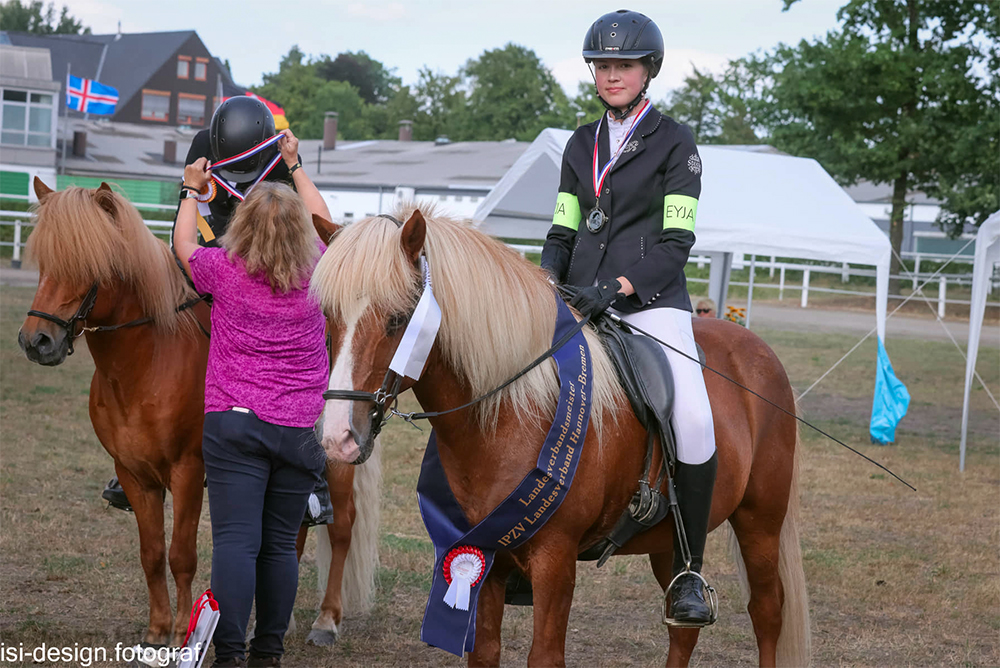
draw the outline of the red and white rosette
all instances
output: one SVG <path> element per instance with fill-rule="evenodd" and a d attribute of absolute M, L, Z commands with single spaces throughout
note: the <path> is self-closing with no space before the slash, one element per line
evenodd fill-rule
<path fill-rule="evenodd" d="M 444 577 L 449 586 L 444 598 L 444 602 L 451 607 L 465 611 L 469 609 L 470 596 L 471 588 L 479 583 L 483 575 L 485 564 L 485 558 L 481 549 L 473 546 L 461 546 L 451 550 L 445 558 L 443 565 Z"/>

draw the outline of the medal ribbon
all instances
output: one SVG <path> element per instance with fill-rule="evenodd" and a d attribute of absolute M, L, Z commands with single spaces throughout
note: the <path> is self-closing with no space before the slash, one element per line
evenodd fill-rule
<path fill-rule="evenodd" d="M 242 194 L 235 185 L 219 175 L 213 173 L 211 178 L 232 196 L 243 201 L 253 188 L 271 172 L 281 159 L 280 151 L 252 184 Z M 284 135 L 279 133 L 269 138 L 263 142 L 247 150 L 229 158 L 223 159 L 211 164 L 208 169 L 214 170 L 241 161 L 265 150 L 276 144 Z"/>
<path fill-rule="evenodd" d="M 599 200 L 602 186 L 607 175 L 616 163 L 624 148 L 642 120 L 648 113 L 652 107 L 650 101 L 647 99 L 634 118 L 632 123 L 626 135 L 617 150 L 602 170 L 598 170 L 598 152 L 599 136 L 605 115 L 602 115 L 595 134 L 595 143 L 593 155 L 593 184 L 595 193 L 595 197 Z"/>

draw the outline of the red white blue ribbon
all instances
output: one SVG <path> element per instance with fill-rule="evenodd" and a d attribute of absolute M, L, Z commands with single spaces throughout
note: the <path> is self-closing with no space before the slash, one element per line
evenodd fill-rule
<path fill-rule="evenodd" d="M 264 180 L 281 159 L 280 151 L 251 185 L 244 192 L 240 192 L 235 185 L 224 178 L 213 172 L 212 177 L 222 188 L 232 196 L 242 201 L 260 181 Z M 211 164 L 208 169 L 214 170 L 246 159 L 269 148 L 277 143 L 284 135 L 279 133 L 251 148 L 238 154 Z"/>
<path fill-rule="evenodd" d="M 604 115 L 600 118 L 595 135 L 595 143 L 593 155 L 593 181 L 595 196 L 599 199 L 603 183 L 607 175 L 616 163 L 628 141 L 635 131 L 641 121 L 649 112 L 653 108 L 648 98 L 634 118 L 629 130 L 616 151 L 602 170 L 598 170 L 598 147 L 600 131 L 604 120 Z"/>

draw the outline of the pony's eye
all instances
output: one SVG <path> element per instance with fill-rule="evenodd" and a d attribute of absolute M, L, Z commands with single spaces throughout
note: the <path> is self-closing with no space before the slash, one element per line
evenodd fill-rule
<path fill-rule="evenodd" d="M 385 327 L 387 336 L 391 336 L 395 334 L 404 327 L 405 327 L 409 319 L 409 315 L 405 313 L 394 313 L 387 319 Z"/>

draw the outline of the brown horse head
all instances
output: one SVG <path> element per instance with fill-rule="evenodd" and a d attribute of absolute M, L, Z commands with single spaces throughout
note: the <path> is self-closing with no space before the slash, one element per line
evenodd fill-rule
<path fill-rule="evenodd" d="M 453 375 L 465 392 L 478 396 L 496 388 L 552 343 L 556 306 L 554 291 L 541 270 L 498 241 L 460 221 L 412 210 L 397 217 L 407 221 L 401 227 L 384 217 L 369 218 L 347 227 L 334 239 L 313 276 L 312 289 L 323 305 L 332 338 L 330 390 L 374 392 L 382 386 L 390 362 L 421 293 L 419 258 L 423 252 L 429 262 L 434 296 L 441 309 L 441 325 L 422 377 L 427 378 L 433 368 Z M 328 401 L 316 433 L 332 459 L 350 462 L 363 458 L 372 446 L 372 401 L 333 399 Z M 546 363 L 488 400 L 467 412 L 484 429 L 494 429 L 500 404 L 509 401 L 526 420 L 552 410 L 559 389 L 553 366 Z M 444 409 L 461 404 L 457 396 L 443 392 L 429 401 L 440 401 Z M 610 382 L 599 383 L 600 400 L 605 402 L 618 392 Z M 399 391 L 423 384 L 406 379 Z"/>
<path fill-rule="evenodd" d="M 31 308 L 37 315 L 28 315 L 19 332 L 18 343 L 30 361 L 49 366 L 61 364 L 72 350 L 72 341 L 82 333 L 85 325 L 113 323 L 130 306 L 153 318 L 157 326 L 173 330 L 182 319 L 191 320 L 191 315 L 178 316 L 174 306 L 195 294 L 186 285 L 170 258 L 169 249 L 146 228 L 138 211 L 122 196 L 115 192 L 105 183 L 93 190 L 74 187 L 55 193 L 36 177 L 33 185 L 39 202 L 35 210 L 35 227 L 29 238 L 27 254 L 39 268 L 39 284 Z M 135 305 L 122 297 L 123 288 L 134 294 Z"/>

